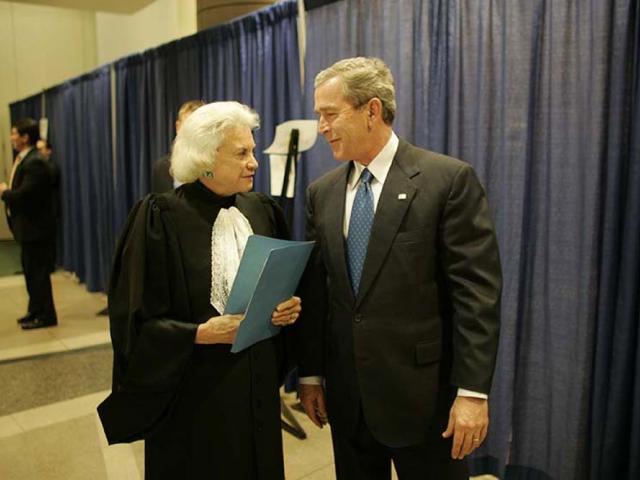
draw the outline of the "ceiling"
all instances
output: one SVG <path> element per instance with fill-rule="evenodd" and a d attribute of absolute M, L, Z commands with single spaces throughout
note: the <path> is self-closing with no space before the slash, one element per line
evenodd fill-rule
<path fill-rule="evenodd" d="M 155 0 L 10 0 L 15 3 L 44 5 L 58 7 L 86 10 L 125 14 L 130 14 L 139 10 L 153 2 Z"/>

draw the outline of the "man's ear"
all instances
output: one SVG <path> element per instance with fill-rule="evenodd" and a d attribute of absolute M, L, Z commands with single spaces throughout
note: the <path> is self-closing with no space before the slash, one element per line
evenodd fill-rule
<path fill-rule="evenodd" d="M 380 99 L 376 97 L 370 100 L 368 105 L 369 113 L 369 118 L 372 119 L 376 116 L 381 116 L 382 112 L 382 104 Z"/>

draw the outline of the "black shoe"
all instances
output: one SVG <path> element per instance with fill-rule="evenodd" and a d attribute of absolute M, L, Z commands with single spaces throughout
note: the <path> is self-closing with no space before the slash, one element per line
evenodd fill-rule
<path fill-rule="evenodd" d="M 29 313 L 28 314 L 16 320 L 19 325 L 32 320 L 36 317 L 33 314 Z"/>
<path fill-rule="evenodd" d="M 56 326 L 58 321 L 55 319 L 49 319 L 38 317 L 34 317 L 32 320 L 26 321 L 21 324 L 21 329 L 26 330 L 41 328 Z"/>

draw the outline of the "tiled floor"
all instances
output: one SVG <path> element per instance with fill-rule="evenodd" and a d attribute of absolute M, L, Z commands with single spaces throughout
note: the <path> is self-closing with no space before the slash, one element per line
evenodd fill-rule
<path fill-rule="evenodd" d="M 140 442 L 129 445 L 108 446 L 95 412 L 96 405 L 106 397 L 110 382 L 111 351 L 109 346 L 108 319 L 95 314 L 107 305 L 103 294 L 90 294 L 69 275 L 58 271 L 52 278 L 59 323 L 58 327 L 22 332 L 15 320 L 25 313 L 27 298 L 22 276 L 0 278 L 0 480 L 137 480 L 143 478 L 143 446 Z M 334 479 L 329 428 L 319 430 L 299 412 L 294 413 L 308 434 L 307 440 L 299 440 L 288 434 L 284 433 L 285 467 L 287 480 L 325 480 Z M 284 397 L 287 404 L 296 400 L 290 395 Z"/>
<path fill-rule="evenodd" d="M 26 314 L 27 296 L 23 276 L 0 277 L 0 361 L 47 353 L 62 352 L 84 347 L 109 343 L 108 317 L 95 315 L 106 306 L 106 297 L 102 294 L 89 293 L 68 274 L 58 271 L 52 277 L 54 297 L 59 323 L 58 327 L 26 331 L 21 330 L 15 320 Z"/>

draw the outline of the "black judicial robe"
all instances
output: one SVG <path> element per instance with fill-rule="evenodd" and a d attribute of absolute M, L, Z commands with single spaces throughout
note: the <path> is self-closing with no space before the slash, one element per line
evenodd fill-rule
<path fill-rule="evenodd" d="M 255 193 L 219 197 L 197 181 L 161 195 L 150 194 L 132 209 L 117 248 L 109 291 L 109 309 L 114 358 L 112 394 L 97 408 L 109 443 L 119 443 L 145 439 L 145 466 L 147 479 L 284 479 L 280 417 L 279 386 L 286 372 L 285 331 L 238 354 L 231 354 L 229 345 L 194 345 L 196 326 L 219 314 L 210 304 L 211 273 L 211 229 L 220 209 L 234 205 L 247 217 L 255 234 L 281 238 L 289 236 L 280 208 L 266 196 Z"/>

